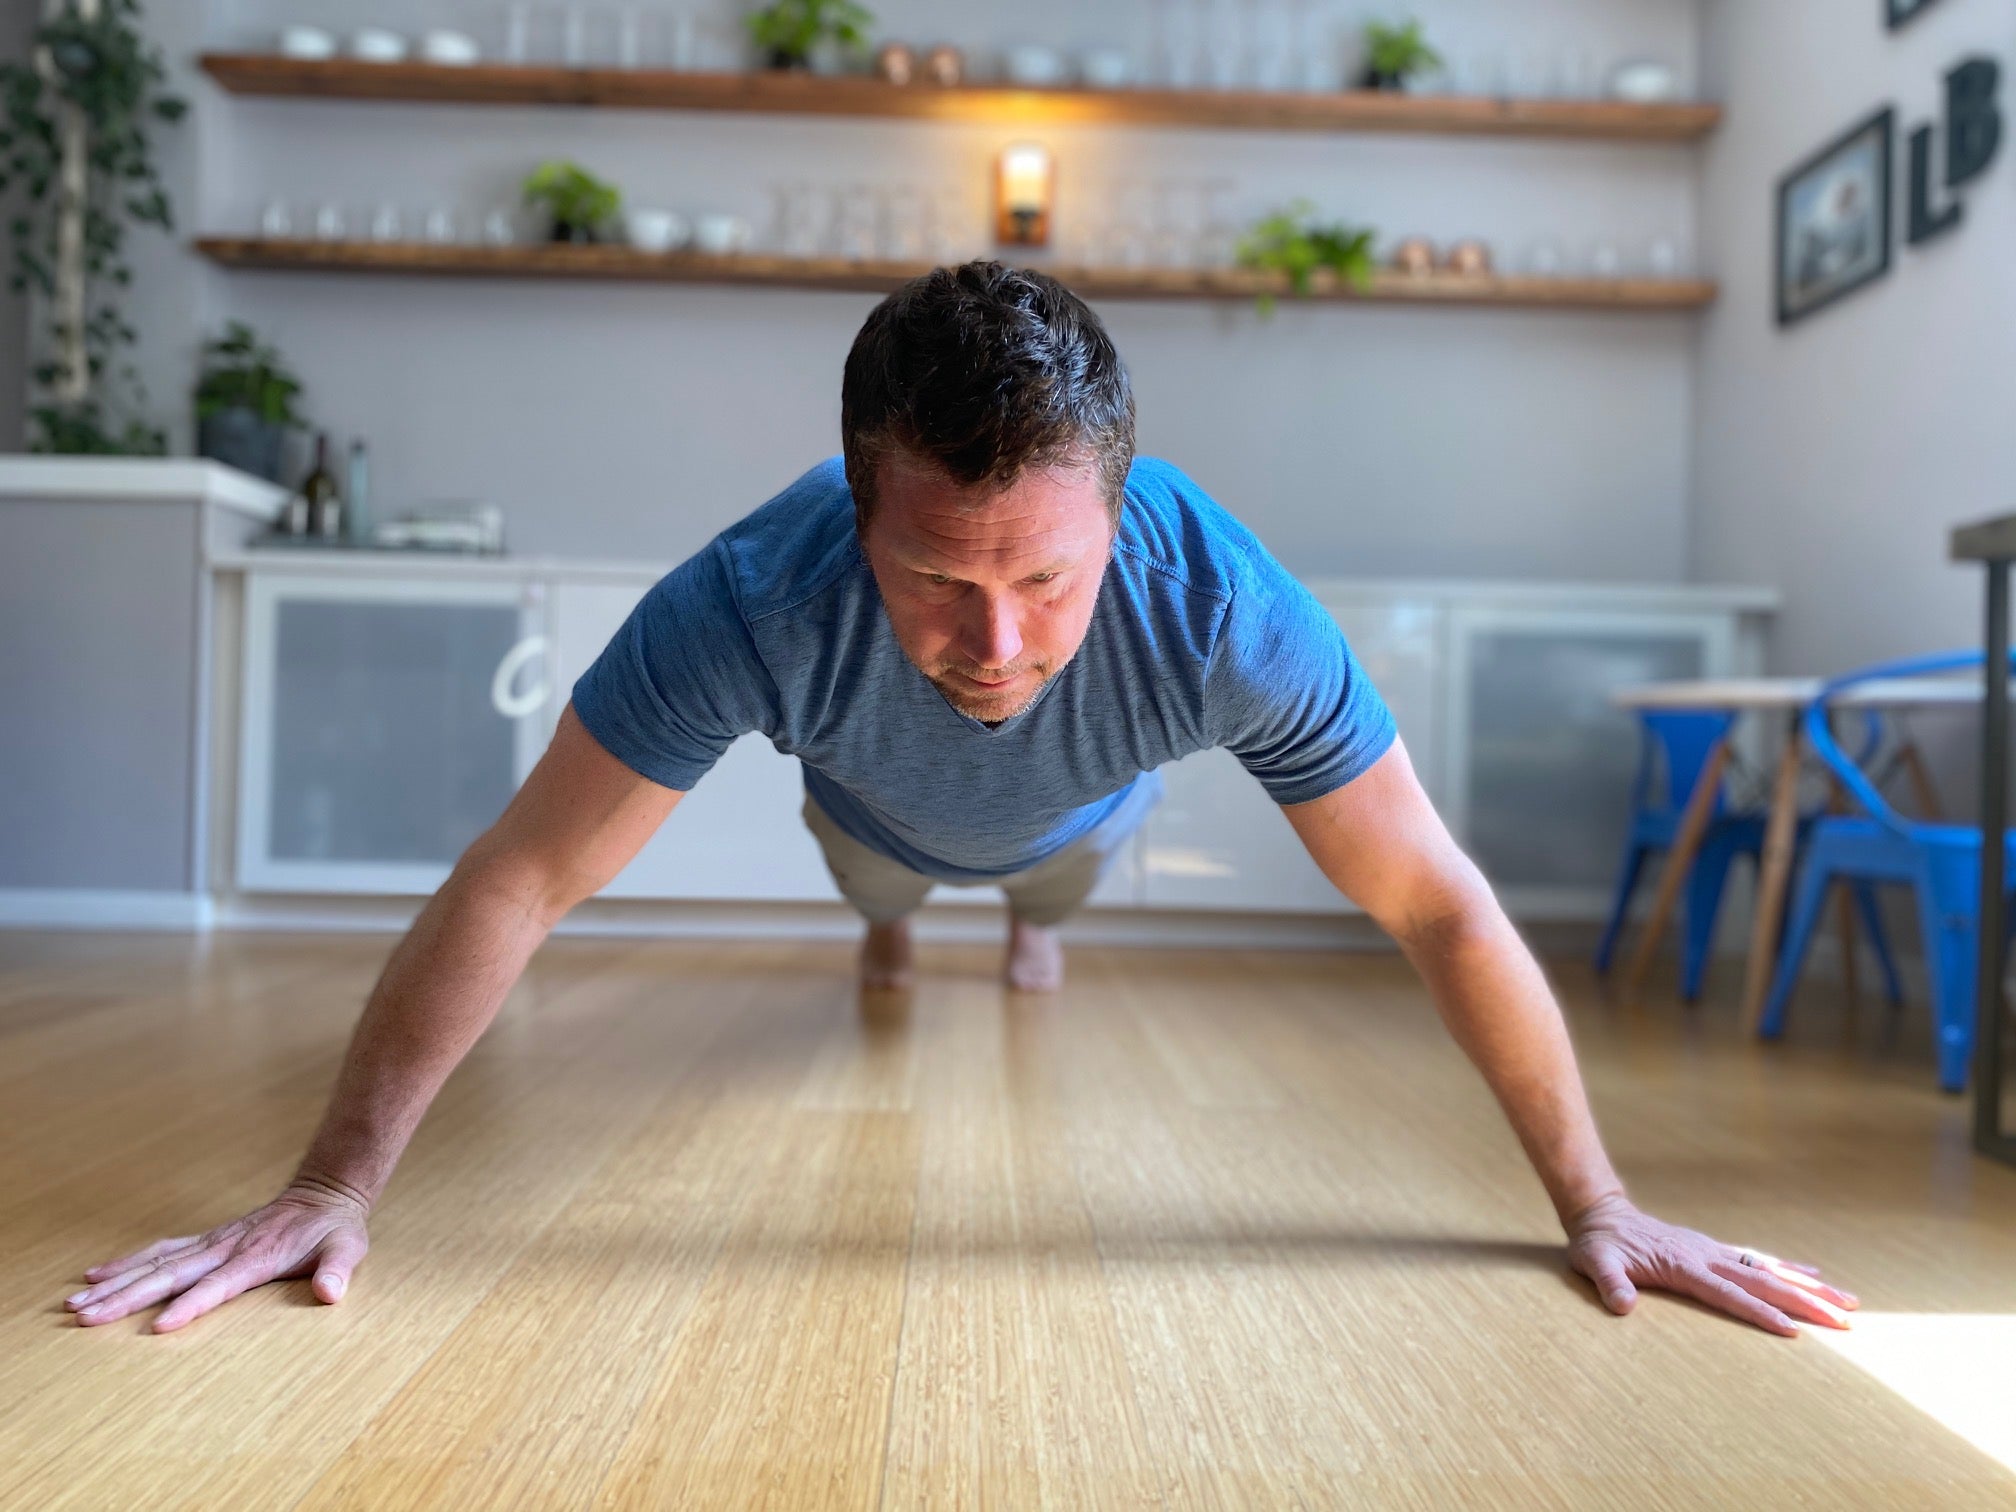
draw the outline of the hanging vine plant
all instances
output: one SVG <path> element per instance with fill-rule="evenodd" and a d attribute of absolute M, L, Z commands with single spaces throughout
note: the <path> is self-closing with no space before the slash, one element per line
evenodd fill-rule
<path fill-rule="evenodd" d="M 167 92 L 164 57 L 138 32 L 139 0 L 65 0 L 35 29 L 28 63 L 0 63 L 0 203 L 6 203 L 11 256 L 10 287 L 38 297 L 47 322 L 35 367 L 30 445 L 42 453 L 159 455 L 166 450 L 166 434 L 136 416 L 144 398 L 136 369 L 125 355 L 138 336 L 121 311 L 121 298 L 133 279 L 124 255 L 128 223 L 173 230 L 173 210 L 154 161 L 148 129 L 183 118 L 187 103 Z"/>

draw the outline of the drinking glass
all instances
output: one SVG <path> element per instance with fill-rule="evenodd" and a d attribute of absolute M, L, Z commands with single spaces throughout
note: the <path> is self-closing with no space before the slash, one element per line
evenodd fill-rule
<path fill-rule="evenodd" d="M 519 240 L 519 229 L 517 212 L 511 207 L 500 205 L 493 207 L 485 214 L 482 225 L 482 239 L 488 245 L 498 247 L 513 245 Z"/>
<path fill-rule="evenodd" d="M 1205 12 L 1205 72 L 1202 82 L 1212 89 L 1231 90 L 1241 87 L 1244 71 L 1244 37 L 1243 16 L 1244 0 L 1200 0 Z"/>
<path fill-rule="evenodd" d="M 926 253 L 935 265 L 951 265 L 964 261 L 967 249 L 976 243 L 969 198 L 958 189 L 942 189 L 929 196 L 926 208 Z"/>
<path fill-rule="evenodd" d="M 1566 270 L 1566 255 L 1559 240 L 1549 237 L 1535 242 L 1525 255 L 1524 264 L 1526 271 L 1535 277 L 1561 277 Z"/>
<path fill-rule="evenodd" d="M 296 233 L 296 223 L 292 208 L 283 200 L 274 199 L 267 202 L 262 208 L 259 220 L 260 237 L 270 239 L 292 239 Z"/>
<path fill-rule="evenodd" d="M 1236 265 L 1241 229 L 1231 216 L 1227 203 L 1237 186 L 1232 180 L 1212 180 L 1199 185 L 1202 216 L 1197 264 L 1207 268 L 1226 268 Z"/>
<path fill-rule="evenodd" d="M 341 206 L 333 202 L 326 202 L 316 209 L 313 225 L 316 240 L 326 242 L 342 241 L 346 233 L 346 219 Z"/>
<path fill-rule="evenodd" d="M 1140 184 L 1128 183 L 1112 192 L 1110 198 L 1111 217 L 1106 227 L 1104 259 L 1108 265 L 1123 268 L 1140 268 L 1148 265 L 1152 249 L 1152 202 L 1150 191 Z"/>
<path fill-rule="evenodd" d="M 1205 218 L 1205 190 L 1202 184 L 1192 181 L 1169 180 L 1156 184 L 1154 220 L 1151 241 L 1151 260 L 1157 267 L 1186 268 L 1202 265 Z"/>
<path fill-rule="evenodd" d="M 427 243 L 439 245 L 454 244 L 458 239 L 457 215 L 452 207 L 437 205 L 427 211 L 423 226 L 423 237 Z"/>
<path fill-rule="evenodd" d="M 901 186 L 889 190 L 881 198 L 881 256 L 891 260 L 905 262 L 923 261 L 927 252 L 926 219 L 923 198 L 914 187 Z"/>
<path fill-rule="evenodd" d="M 1599 278 L 1615 278 L 1622 274 L 1622 256 L 1615 242 L 1605 238 L 1593 243 L 1588 254 L 1587 265 L 1590 275 Z"/>
<path fill-rule="evenodd" d="M 502 54 L 506 62 L 522 65 L 531 62 L 533 19 L 532 6 L 524 0 L 515 0 L 504 9 Z"/>
<path fill-rule="evenodd" d="M 878 245 L 878 201 L 873 190 L 863 185 L 853 185 L 842 191 L 836 208 L 835 221 L 835 242 L 838 255 L 851 261 L 865 261 L 875 258 Z"/>
<path fill-rule="evenodd" d="M 1174 89 L 1192 89 L 1199 84 L 1204 12 L 1210 0 L 1156 0 L 1153 15 L 1155 56 L 1150 75 L 1157 84 Z"/>
<path fill-rule="evenodd" d="M 383 243 L 397 243 L 403 238 L 403 218 L 397 205 L 389 201 L 379 204 L 372 216 L 368 233 L 372 241 Z"/>
<path fill-rule="evenodd" d="M 1287 90 L 1295 84 L 1292 48 L 1297 25 L 1286 0 L 1247 0 L 1245 16 L 1247 67 L 1247 81 L 1254 89 L 1271 92 Z"/>

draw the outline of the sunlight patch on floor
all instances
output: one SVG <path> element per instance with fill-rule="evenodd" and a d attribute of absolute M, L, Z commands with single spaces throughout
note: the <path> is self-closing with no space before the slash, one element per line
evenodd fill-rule
<path fill-rule="evenodd" d="M 1809 1327 L 1806 1338 L 1824 1344 L 1936 1421 L 2012 1471 L 2016 1471 L 2016 1329 L 2016 1315 L 1871 1313 L 1857 1312 L 1851 1332 Z"/>

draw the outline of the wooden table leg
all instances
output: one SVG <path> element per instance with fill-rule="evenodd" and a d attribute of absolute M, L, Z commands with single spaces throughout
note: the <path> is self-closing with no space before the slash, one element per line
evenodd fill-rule
<path fill-rule="evenodd" d="M 1774 779 L 1745 977 L 1743 1019 L 1748 1033 L 1755 1035 L 1776 966 L 1777 949 L 1791 873 L 1797 824 L 1798 782 L 1803 760 L 1804 736 L 1800 716 L 1794 716 Z"/>
<path fill-rule="evenodd" d="M 1914 742 L 1907 741 L 1898 751 L 1898 759 L 1910 781 L 1919 810 L 1918 817 L 1928 822 L 1943 822 L 1944 814 L 1939 798 L 1921 754 Z"/>
<path fill-rule="evenodd" d="M 1638 998 L 1678 898 L 1700 850 L 1731 748 L 1731 739 L 1726 735 L 1713 749 L 1684 808 L 1672 848 L 1665 859 L 1653 907 L 1629 961 L 1623 983 L 1623 997 L 1628 1001 Z"/>

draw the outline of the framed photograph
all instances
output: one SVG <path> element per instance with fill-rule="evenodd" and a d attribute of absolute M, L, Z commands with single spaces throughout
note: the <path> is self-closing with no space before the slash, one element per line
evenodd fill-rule
<path fill-rule="evenodd" d="M 1893 247 L 1892 183 L 1894 110 L 1888 106 L 1797 166 L 1780 181 L 1778 200 L 1775 282 L 1779 325 L 1789 326 L 1885 275 L 1891 267 Z"/>
<path fill-rule="evenodd" d="M 1937 0 L 1884 0 L 1886 18 L 1889 29 L 1895 30 L 1915 19 L 1935 4 Z"/>

